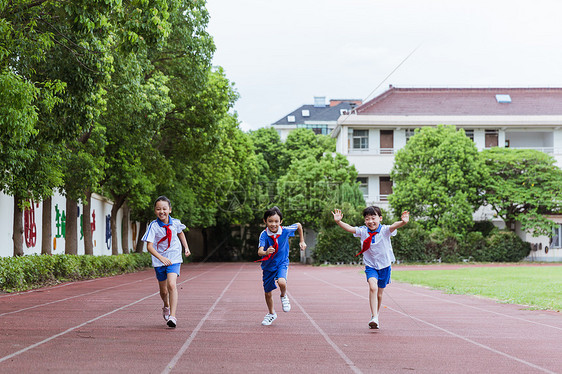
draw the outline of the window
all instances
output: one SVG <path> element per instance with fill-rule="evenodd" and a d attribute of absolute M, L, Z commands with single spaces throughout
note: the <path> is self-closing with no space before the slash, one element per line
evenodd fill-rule
<path fill-rule="evenodd" d="M 485 133 L 485 147 L 488 148 L 497 147 L 498 145 L 498 130 L 486 130 Z"/>
<path fill-rule="evenodd" d="M 381 130 L 380 133 L 380 149 L 381 149 L 380 153 L 383 154 L 392 154 L 393 152 L 393 130 Z"/>
<path fill-rule="evenodd" d="M 392 195 L 392 182 L 389 176 L 382 176 L 380 177 L 379 178 L 380 196 L 380 200 L 383 201 L 387 201 L 388 199 L 388 195 Z"/>
<path fill-rule="evenodd" d="M 415 129 L 405 129 L 405 133 L 406 141 L 407 143 L 411 137 L 414 136 L 415 132 Z"/>
<path fill-rule="evenodd" d="M 358 177 L 357 180 L 360 183 L 359 188 L 365 198 L 366 197 L 368 196 L 368 177 Z"/>
<path fill-rule="evenodd" d="M 297 128 L 303 128 L 310 129 L 317 135 L 325 135 L 329 134 L 330 130 L 328 129 L 328 125 L 314 124 L 297 124 Z"/>
<path fill-rule="evenodd" d="M 474 130 L 469 130 L 465 129 L 464 132 L 465 130 L 465 135 L 473 141 L 474 141 Z"/>
<path fill-rule="evenodd" d="M 554 248 L 562 248 L 562 224 L 557 225 L 553 230 L 553 234 L 551 240 L 551 247 Z"/>
<path fill-rule="evenodd" d="M 352 148 L 355 149 L 365 149 L 365 150 L 369 148 L 368 139 L 369 131 L 367 130 L 356 130 L 354 129 L 352 133 L 352 140 L 351 138 L 352 144 Z"/>

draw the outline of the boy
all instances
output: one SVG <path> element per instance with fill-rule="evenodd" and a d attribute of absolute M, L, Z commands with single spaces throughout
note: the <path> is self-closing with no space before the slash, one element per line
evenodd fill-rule
<path fill-rule="evenodd" d="M 391 265 L 395 260 L 390 239 L 390 237 L 396 235 L 396 229 L 405 225 L 409 222 L 409 212 L 404 211 L 401 216 L 401 221 L 398 221 L 389 226 L 382 224 L 382 213 L 379 207 L 371 206 L 364 209 L 363 213 L 365 226 L 358 227 L 354 227 L 342 221 L 343 215 L 341 210 L 336 209 L 332 213 L 337 224 L 345 230 L 361 238 L 362 246 L 362 250 L 357 255 L 363 254 L 363 261 L 365 265 L 365 271 L 369 288 L 369 300 L 372 317 L 369 323 L 369 327 L 377 330 L 380 326 L 378 318 L 383 292 L 386 285 L 390 283 Z"/>
<path fill-rule="evenodd" d="M 272 291 L 277 288 L 275 284 L 276 279 L 279 286 L 282 306 L 284 312 L 289 312 L 291 308 L 288 296 L 286 296 L 287 284 L 287 274 L 289 262 L 289 237 L 295 236 L 295 231 L 299 231 L 300 241 L 299 245 L 301 250 L 306 250 L 302 226 L 299 222 L 289 226 L 281 226 L 282 220 L 282 214 L 278 207 L 274 207 L 267 210 L 264 214 L 263 220 L 266 225 L 266 229 L 260 234 L 259 241 L 258 255 L 264 257 L 260 260 L 263 274 L 262 278 L 268 312 L 262 321 L 262 325 L 266 326 L 270 325 L 277 317 L 273 305 Z"/>

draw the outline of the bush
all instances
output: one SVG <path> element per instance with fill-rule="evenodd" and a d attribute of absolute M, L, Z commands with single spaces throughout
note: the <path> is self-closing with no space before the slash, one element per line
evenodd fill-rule
<path fill-rule="evenodd" d="M 397 230 L 397 235 L 391 238 L 394 253 L 398 262 L 431 262 L 435 261 L 448 262 L 474 261 L 485 262 L 517 262 L 522 260 L 529 254 L 531 249 L 530 244 L 520 239 L 514 232 L 492 229 L 488 223 L 482 222 L 478 223 L 474 226 L 480 228 L 484 231 L 471 231 L 464 235 L 454 234 L 438 228 L 428 232 L 416 222 L 410 222 L 409 224 Z M 359 241 L 350 234 L 338 227 L 325 228 L 318 237 L 318 242 L 313 256 L 316 263 L 359 262 L 359 258 L 353 256 L 359 251 L 360 245 Z"/>
<path fill-rule="evenodd" d="M 508 231 L 498 231 L 493 232 L 487 239 L 486 242 L 487 244 L 485 248 L 477 252 L 476 261 L 505 262 L 517 262 L 522 260 L 529 255 L 531 248 L 530 243 L 524 241 L 517 236 L 514 232 Z"/>
<path fill-rule="evenodd" d="M 468 233 L 463 240 L 459 242 L 459 255 L 464 259 L 472 261 L 476 261 L 477 258 L 479 258 L 481 253 L 485 253 L 487 249 L 487 241 L 484 234 L 482 232 L 474 231 Z"/>
<path fill-rule="evenodd" d="M 361 258 L 355 256 L 361 249 L 360 240 L 349 233 L 338 226 L 334 227 L 326 228 L 321 232 L 319 233 L 313 257 L 316 264 L 322 264 L 326 262 L 331 263 L 349 263 L 361 261 Z"/>
<path fill-rule="evenodd" d="M 63 281 L 84 279 L 107 276 L 139 270 L 151 266 L 151 255 L 147 252 L 140 254 L 125 254 L 114 256 L 66 255 L 38 255 L 0 258 L 0 290 L 8 292 L 27 290 Z"/>
<path fill-rule="evenodd" d="M 428 262 L 434 259 L 427 253 L 427 247 L 430 242 L 428 234 L 420 225 L 410 222 L 409 224 L 397 230 L 397 236 L 392 237 L 391 241 L 396 259 L 401 262 Z"/>

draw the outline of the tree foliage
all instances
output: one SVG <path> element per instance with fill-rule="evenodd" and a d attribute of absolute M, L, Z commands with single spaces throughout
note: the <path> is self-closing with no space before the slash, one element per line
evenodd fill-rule
<path fill-rule="evenodd" d="M 350 202 L 356 205 L 364 205 L 364 200 L 356 181 L 357 173 L 354 166 L 349 164 L 348 160 L 341 154 L 332 155 L 327 154 L 318 159 L 313 154 L 302 160 L 294 160 L 287 173 L 278 180 L 277 189 L 277 203 L 287 217 L 292 221 L 297 221 L 309 226 L 318 227 L 320 222 L 322 212 L 344 202 Z"/>
<path fill-rule="evenodd" d="M 465 134 L 463 130 L 456 131 L 452 126 L 425 127 L 417 132 L 402 149 L 397 152 L 391 176 L 394 183 L 393 192 L 388 198 L 394 211 L 409 210 L 412 216 L 424 222 L 428 228 L 439 227 L 454 232 L 462 233 L 472 225 L 472 214 L 478 207 L 481 182 L 485 175 L 484 165 L 474 144 Z"/>
<path fill-rule="evenodd" d="M 555 165 L 555 158 L 543 152 L 533 150 L 502 148 L 493 148 L 481 152 L 490 175 L 485 184 L 485 192 L 483 196 L 483 203 L 491 206 L 494 211 L 505 221 L 507 227 L 513 230 L 515 222 L 519 222 L 523 230 L 532 232 L 534 236 L 551 234 L 553 224 L 545 215 L 555 213 L 560 213 L 562 208 L 562 170 Z"/>

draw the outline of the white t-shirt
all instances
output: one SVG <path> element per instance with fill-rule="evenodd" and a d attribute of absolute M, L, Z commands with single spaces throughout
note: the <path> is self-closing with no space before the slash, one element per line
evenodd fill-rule
<path fill-rule="evenodd" d="M 378 270 L 388 267 L 395 259 L 392 248 L 390 237 L 397 234 L 396 230 L 391 233 L 390 230 L 390 226 L 386 225 L 381 225 L 380 232 L 374 236 L 369 249 L 363 253 L 363 261 L 365 265 Z M 365 226 L 355 227 L 356 231 L 354 235 L 356 237 L 360 237 L 361 243 L 369 237 L 369 229 Z"/>
<path fill-rule="evenodd" d="M 149 224 L 146 232 L 142 239 L 144 242 L 152 242 L 155 249 L 159 254 L 168 259 L 174 264 L 183 262 L 182 253 L 182 245 L 177 235 L 187 227 L 182 224 L 180 220 L 169 217 L 170 227 L 172 234 L 169 249 L 168 246 L 168 240 L 165 240 L 158 244 L 159 241 L 166 236 L 166 228 L 159 225 L 158 220 L 154 220 Z M 162 262 L 154 256 L 152 256 L 152 266 L 156 267 L 165 266 Z"/>

